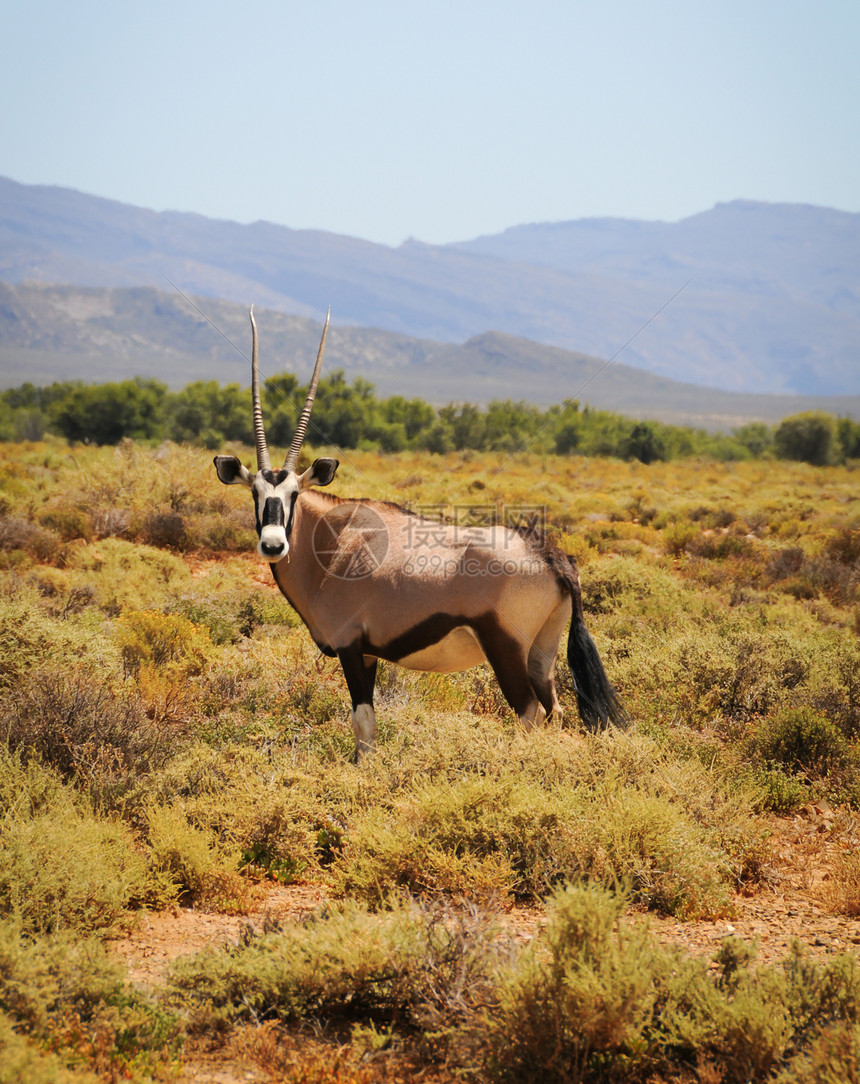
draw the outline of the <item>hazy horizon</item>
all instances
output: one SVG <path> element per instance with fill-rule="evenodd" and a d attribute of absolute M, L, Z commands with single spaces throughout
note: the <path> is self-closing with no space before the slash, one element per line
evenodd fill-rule
<path fill-rule="evenodd" d="M 600 4 L 539 0 L 529 5 L 443 2 L 430 9 L 386 0 L 365 9 L 337 0 L 308 6 L 262 0 L 248 11 L 198 0 L 133 8 L 92 0 L 71 7 L 56 0 L 10 0 L 0 11 L 4 55 L 0 83 L 9 106 L 0 119 L 0 173 L 21 183 L 64 187 L 149 209 L 180 211 L 243 223 L 263 220 L 297 229 L 318 229 L 395 246 L 410 238 L 433 244 L 462 241 L 531 223 L 607 217 L 672 223 L 736 199 L 817 206 L 860 213 L 860 70 L 856 63 L 860 6 L 833 0 L 813 8 L 797 0 L 772 8 L 729 0 L 718 7 L 660 0 L 646 8 L 627 0 Z"/>

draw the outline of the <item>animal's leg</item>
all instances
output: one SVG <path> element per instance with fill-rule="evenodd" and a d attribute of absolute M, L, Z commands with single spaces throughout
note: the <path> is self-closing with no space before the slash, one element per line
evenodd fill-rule
<path fill-rule="evenodd" d="M 525 645 L 493 619 L 484 621 L 475 630 L 484 653 L 494 672 L 503 695 L 526 729 L 530 729 L 540 718 L 542 709 L 529 675 Z"/>
<path fill-rule="evenodd" d="M 364 655 L 363 660 L 371 701 L 372 704 L 375 687 L 378 663 L 379 660 L 373 656 Z"/>
<path fill-rule="evenodd" d="M 352 703 L 351 719 L 356 743 L 356 764 L 360 761 L 361 757 L 376 748 L 377 726 L 373 703 L 373 692 L 375 681 L 377 661 L 366 656 L 357 648 L 346 648 L 337 653 L 345 676 Z"/>
<path fill-rule="evenodd" d="M 563 604 L 554 610 L 537 635 L 530 649 L 528 659 L 528 671 L 530 679 L 547 718 L 556 718 L 560 723 L 563 713 L 555 688 L 554 669 L 561 635 L 569 619 L 569 604 Z"/>

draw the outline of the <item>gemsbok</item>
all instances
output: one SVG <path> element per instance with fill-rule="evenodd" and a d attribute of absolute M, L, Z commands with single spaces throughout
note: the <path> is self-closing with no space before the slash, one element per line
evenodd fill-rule
<path fill-rule="evenodd" d="M 536 531 L 496 525 L 472 527 L 435 522 L 386 501 L 341 498 L 315 490 L 331 484 L 340 461 L 320 457 L 301 473 L 296 472 L 319 381 L 329 324 L 327 316 L 308 393 L 282 468 L 272 469 L 264 431 L 259 386 L 257 330 L 252 308 L 252 393 L 257 469 L 253 474 L 232 454 L 213 458 L 219 479 L 226 484 L 243 484 L 253 492 L 259 554 L 270 563 L 276 584 L 304 622 L 321 653 L 340 660 L 351 699 L 357 761 L 375 746 L 377 729 L 373 698 L 378 659 L 416 670 L 448 673 L 468 669 L 486 660 L 493 669 L 504 697 L 525 727 L 562 713 L 554 684 L 554 667 L 564 626 L 570 625 L 567 653 L 582 721 L 591 730 L 625 723 L 625 715 L 585 624 L 576 562 Z"/>

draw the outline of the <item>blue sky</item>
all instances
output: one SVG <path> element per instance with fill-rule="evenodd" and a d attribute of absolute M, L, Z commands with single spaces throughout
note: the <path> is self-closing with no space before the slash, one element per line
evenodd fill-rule
<path fill-rule="evenodd" d="M 22 182 L 60 185 L 159 210 L 174 209 L 245 222 L 264 219 L 296 228 L 319 228 L 395 245 L 410 237 L 433 243 L 462 240 L 525 222 L 609 216 L 673 221 L 733 198 L 809 203 L 860 213 L 860 4 L 855 0 L 666 0 L 389 2 L 169 0 L 127 4 L 112 0 L 6 0 L 0 8 L 0 173 Z"/>

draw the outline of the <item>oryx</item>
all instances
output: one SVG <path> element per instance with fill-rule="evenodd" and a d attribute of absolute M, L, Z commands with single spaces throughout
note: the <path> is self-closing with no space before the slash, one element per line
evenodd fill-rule
<path fill-rule="evenodd" d="M 339 461 L 320 457 L 300 474 L 297 467 L 318 384 L 329 324 L 326 320 L 309 389 L 283 468 L 272 469 L 264 432 L 259 386 L 257 331 L 252 309 L 252 393 L 257 469 L 254 475 L 232 454 L 213 458 L 219 479 L 226 484 L 245 484 L 253 493 L 259 554 L 270 563 L 277 585 L 301 617 L 321 652 L 341 662 L 351 698 L 357 760 L 375 745 L 377 729 L 372 697 L 379 658 L 420 671 L 454 672 L 488 661 L 511 708 L 526 727 L 561 712 L 552 676 L 562 632 L 570 624 L 567 657 L 575 681 L 580 717 L 590 730 L 624 722 L 624 713 L 584 622 L 576 562 L 536 534 L 498 526 L 465 528 L 429 520 L 391 503 L 366 499 L 342 499 L 314 489 L 332 483 Z"/>

